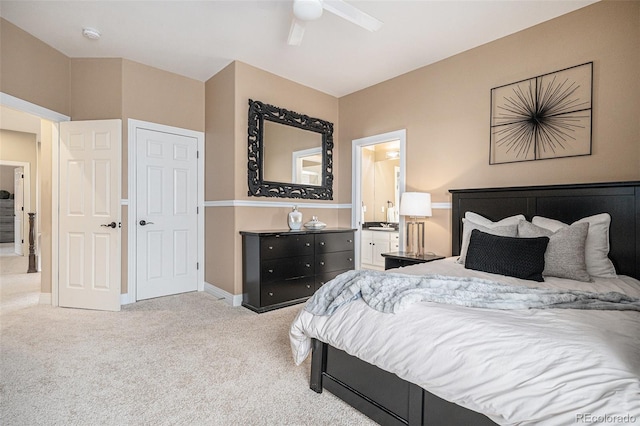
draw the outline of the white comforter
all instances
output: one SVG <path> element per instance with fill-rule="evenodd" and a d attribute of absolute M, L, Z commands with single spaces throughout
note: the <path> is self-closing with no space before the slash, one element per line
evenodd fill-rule
<path fill-rule="evenodd" d="M 311 338 L 318 339 L 420 386 L 435 395 L 486 415 L 497 423 L 507 425 L 572 425 L 597 421 L 610 424 L 640 423 L 640 313 L 631 311 L 534 310 L 492 310 L 422 302 L 414 304 L 398 314 L 385 314 L 370 308 L 360 299 L 339 308 L 332 316 L 315 316 L 302 309 L 291 326 L 290 339 L 295 362 L 299 364 L 310 354 Z M 599 279 L 592 284 L 548 277 L 543 284 L 465 269 L 451 259 L 440 261 L 403 268 L 399 272 L 417 274 L 433 273 L 456 276 L 474 276 L 498 281 L 507 284 L 582 290 L 599 292 L 616 291 L 640 298 L 640 282 L 631 278 Z"/>

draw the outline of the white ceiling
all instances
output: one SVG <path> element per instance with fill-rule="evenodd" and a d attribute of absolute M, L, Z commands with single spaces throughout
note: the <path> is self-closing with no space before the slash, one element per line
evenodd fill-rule
<path fill-rule="evenodd" d="M 381 30 L 371 33 L 326 11 L 318 21 L 308 22 L 302 46 L 294 47 L 286 44 L 292 15 L 292 0 L 180 1 L 120 1 L 110 0 L 88 1 L 10 1 L 0 0 L 0 15 L 71 58 L 121 57 L 203 81 L 208 79 L 235 59 L 337 97 L 345 95 L 521 30 L 595 2 L 597 0 L 579 0 L 421 1 L 385 0 L 371 1 L 349 0 L 352 4 L 384 22 Z M 101 32 L 101 40 L 93 41 L 82 37 L 82 27 L 93 27 Z"/>

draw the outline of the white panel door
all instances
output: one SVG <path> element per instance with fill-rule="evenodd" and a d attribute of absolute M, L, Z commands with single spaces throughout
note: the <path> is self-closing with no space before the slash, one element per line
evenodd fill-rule
<path fill-rule="evenodd" d="M 14 253 L 21 256 L 23 255 L 24 233 L 23 225 L 24 221 L 24 167 L 16 167 L 14 170 Z"/>
<path fill-rule="evenodd" d="M 136 299 L 140 300 L 197 290 L 197 139 L 192 137 L 139 128 L 136 135 L 136 201 L 137 215 L 136 228 L 137 262 Z"/>
<path fill-rule="evenodd" d="M 121 278 L 121 206 L 121 120 L 116 120 L 64 122 L 60 124 L 59 197 L 59 306 L 66 307 L 116 311 L 120 310 Z"/>

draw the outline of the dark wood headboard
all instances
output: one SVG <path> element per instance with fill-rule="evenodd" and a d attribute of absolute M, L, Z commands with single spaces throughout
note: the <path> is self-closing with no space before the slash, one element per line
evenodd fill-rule
<path fill-rule="evenodd" d="M 473 211 L 495 221 L 517 214 L 524 214 L 529 221 L 534 216 L 542 216 L 570 223 L 585 217 L 601 213 L 611 214 L 610 239 L 610 251 L 609 256 L 616 268 L 618 274 L 631 276 L 640 280 L 640 182 L 618 182 L 616 183 L 599 183 L 505 188 L 473 189 L 449 190 L 452 194 L 452 252 L 454 256 L 460 253 L 462 230 L 462 219 L 467 211 Z"/>

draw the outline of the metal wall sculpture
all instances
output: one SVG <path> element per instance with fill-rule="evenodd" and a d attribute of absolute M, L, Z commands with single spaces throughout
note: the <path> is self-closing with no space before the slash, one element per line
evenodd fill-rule
<path fill-rule="evenodd" d="M 593 62 L 587 63 L 491 89 L 490 152 L 490 164 L 507 163 L 564 157 L 591 155 Z"/>

